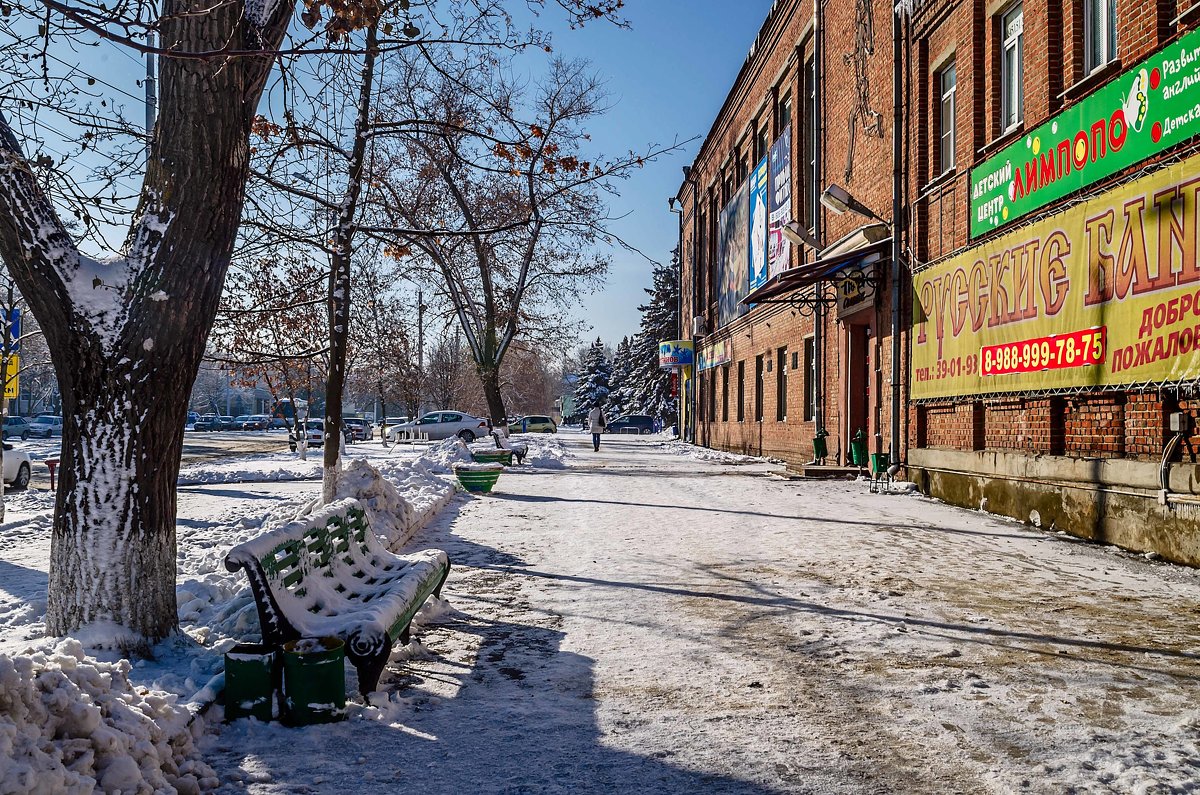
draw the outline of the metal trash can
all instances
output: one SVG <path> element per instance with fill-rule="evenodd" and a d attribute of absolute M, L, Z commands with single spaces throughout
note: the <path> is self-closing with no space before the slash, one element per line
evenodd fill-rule
<path fill-rule="evenodd" d="M 823 428 L 817 431 L 816 435 L 813 439 L 814 461 L 822 461 L 828 457 L 828 449 L 826 439 L 830 433 Z"/>
<path fill-rule="evenodd" d="M 345 719 L 344 641 L 335 637 L 305 638 L 285 643 L 283 647 L 283 700 L 288 725 L 301 726 L 339 721 Z"/>
<path fill-rule="evenodd" d="M 883 452 L 879 453 L 872 453 L 870 456 L 871 466 L 871 470 L 874 475 L 878 476 L 886 473 L 890 466 L 890 453 Z"/>
<path fill-rule="evenodd" d="M 266 723 L 273 718 L 273 704 L 279 673 L 279 654 L 276 648 L 262 644 L 237 644 L 224 654 L 225 666 L 225 721 L 231 721 L 251 716 Z"/>
<path fill-rule="evenodd" d="M 853 466 L 864 467 L 868 464 L 867 447 L 867 438 L 864 430 L 860 428 L 853 437 L 850 444 L 851 463 Z"/>

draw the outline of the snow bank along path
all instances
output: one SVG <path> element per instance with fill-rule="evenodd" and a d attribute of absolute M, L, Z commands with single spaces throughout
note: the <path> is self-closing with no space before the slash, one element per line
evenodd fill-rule
<path fill-rule="evenodd" d="M 391 701 L 363 713 L 365 720 L 314 736 L 243 723 L 223 731 L 208 757 L 230 792 L 334 792 L 351 780 L 356 792 L 579 792 L 700 793 L 1188 792 L 1200 790 L 1200 730 L 1195 693 L 1200 647 L 1200 586 L 1195 573 L 912 496 L 870 495 L 864 482 L 788 482 L 768 476 L 765 464 L 724 465 L 662 451 L 644 440 L 606 439 L 598 455 L 578 436 L 569 468 L 556 473 L 505 473 L 493 497 L 463 500 L 430 524 L 421 542 L 447 549 L 456 564 L 446 591 L 455 609 L 422 633 L 426 653 L 398 663 Z"/>
<path fill-rule="evenodd" d="M 9 499 L 10 520 L 0 531 L 0 650 L 23 654 L 0 654 L 0 792 L 197 792 L 218 786 L 218 781 L 193 742 L 206 728 L 182 702 L 221 667 L 221 653 L 235 642 L 257 636 L 256 614 L 243 575 L 227 573 L 222 564 L 225 552 L 236 543 L 260 535 L 266 527 L 311 509 L 318 484 L 302 483 L 281 492 L 278 487 L 233 492 L 189 490 L 182 492 L 179 529 L 179 606 L 184 637 L 161 645 L 156 662 L 131 664 L 107 652 L 112 661 L 96 660 L 77 639 L 59 643 L 42 639 L 52 496 L 32 490 Z M 357 497 L 368 510 L 373 527 L 393 549 L 403 547 L 454 495 L 450 465 L 471 459 L 465 447 L 455 440 L 437 446 L 424 455 L 362 449 L 373 460 L 351 459 L 340 479 L 338 497 Z M 281 453 L 186 468 L 180 481 L 205 484 L 233 484 L 319 477 L 319 463 Z M 564 456 L 559 444 L 534 443 L 534 454 L 558 466 Z M 85 640 L 103 643 L 103 632 L 90 632 Z M 424 618 L 435 618 L 444 604 L 425 610 Z"/>

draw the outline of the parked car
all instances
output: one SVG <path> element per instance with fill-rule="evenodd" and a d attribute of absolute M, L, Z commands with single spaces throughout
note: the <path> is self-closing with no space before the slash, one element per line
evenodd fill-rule
<path fill-rule="evenodd" d="M 289 449 L 294 452 L 297 448 L 298 440 L 304 435 L 307 447 L 323 447 L 324 439 L 324 425 L 323 420 L 306 420 L 289 431 Z"/>
<path fill-rule="evenodd" d="M 213 414 L 204 414 L 193 424 L 193 429 L 198 432 L 210 431 L 217 430 L 216 423 L 219 415 Z"/>
<path fill-rule="evenodd" d="M 240 424 L 240 430 L 266 430 L 270 423 L 270 418 L 268 415 L 258 414 L 256 415 L 251 415 Z"/>
<path fill-rule="evenodd" d="M 648 415 L 633 414 L 623 416 L 614 421 L 609 422 L 604 430 L 609 433 L 629 433 L 648 434 L 654 431 L 654 421 L 652 416 Z"/>
<path fill-rule="evenodd" d="M 62 419 L 60 416 L 46 415 L 40 415 L 33 420 L 29 425 L 30 435 L 45 438 L 50 438 L 53 436 L 61 436 L 62 430 Z"/>
<path fill-rule="evenodd" d="M 355 417 L 350 417 L 343 420 L 344 424 L 349 432 L 349 441 L 364 441 L 373 439 L 374 435 L 374 428 L 366 419 Z"/>
<path fill-rule="evenodd" d="M 199 413 L 189 411 L 187 415 L 186 425 L 194 426 L 200 419 Z"/>
<path fill-rule="evenodd" d="M 15 490 L 22 490 L 28 486 L 31 476 L 31 465 L 29 456 L 25 451 L 15 449 L 12 445 L 3 444 L 3 473 L 4 481 Z"/>
<path fill-rule="evenodd" d="M 23 440 L 28 439 L 31 434 L 30 423 L 26 418 L 17 416 L 5 417 L 2 434 L 2 439 L 6 441 L 11 437 L 18 437 Z"/>
<path fill-rule="evenodd" d="M 542 415 L 529 415 L 509 422 L 508 427 L 509 433 L 557 433 L 557 426 L 551 417 Z"/>
<path fill-rule="evenodd" d="M 234 417 L 227 415 L 221 415 L 216 418 L 213 430 L 228 431 L 236 428 Z"/>
<path fill-rule="evenodd" d="M 428 435 L 431 440 L 439 440 L 458 436 L 468 443 L 491 432 L 489 420 L 458 411 L 440 411 L 429 413 L 414 422 L 396 424 L 388 427 L 385 437 L 388 441 L 393 441 L 403 432 L 423 433 Z"/>

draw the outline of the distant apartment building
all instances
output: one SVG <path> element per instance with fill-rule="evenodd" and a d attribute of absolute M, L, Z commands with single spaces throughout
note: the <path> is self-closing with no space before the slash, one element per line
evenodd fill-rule
<path fill-rule="evenodd" d="M 702 363 L 695 391 L 696 439 L 706 445 L 781 457 L 800 470 L 813 456 L 811 438 L 825 429 L 830 463 L 846 463 L 854 439 L 866 436 L 869 452 L 890 451 L 924 492 L 957 504 L 997 512 L 1043 527 L 1200 565 L 1200 439 L 1194 417 L 1200 409 L 1200 219 L 1200 5 L 1186 0 L 1141 4 L 1119 0 L 1075 0 L 1047 5 L 954 0 L 902 3 L 897 18 L 887 3 L 778 1 L 774 5 L 679 194 L 684 207 L 682 302 Z M 757 234 L 740 192 L 756 193 L 756 167 L 768 154 L 768 249 L 765 280 L 731 236 Z M 790 183 L 791 234 L 816 244 L 776 245 L 781 210 L 770 191 L 777 163 Z M 773 159 L 774 145 L 790 129 L 789 159 Z M 849 193 L 860 212 L 832 213 Z"/>

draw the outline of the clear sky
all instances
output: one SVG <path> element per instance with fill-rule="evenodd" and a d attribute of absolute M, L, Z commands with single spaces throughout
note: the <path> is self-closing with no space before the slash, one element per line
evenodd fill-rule
<path fill-rule="evenodd" d="M 604 151 L 617 152 L 706 135 L 730 88 L 772 3 L 766 0 L 627 0 L 625 14 L 633 29 L 623 31 L 603 24 L 590 24 L 576 31 L 555 28 L 555 50 L 566 57 L 587 57 L 607 80 L 614 107 L 607 117 L 593 125 L 593 139 Z M 667 261 L 678 237 L 678 216 L 668 211 L 667 198 L 676 194 L 683 179 L 682 166 L 691 164 L 700 143 L 699 139 L 687 145 L 682 153 L 646 166 L 620 185 L 622 196 L 611 203 L 613 216 L 629 215 L 613 225 L 613 231 L 655 260 Z M 616 248 L 607 285 L 600 293 L 584 297 L 580 317 L 593 328 L 585 339 L 600 337 L 615 346 L 622 336 L 636 333 L 640 316 L 636 307 L 648 297 L 642 290 L 651 285 L 650 266 L 644 259 Z"/>

